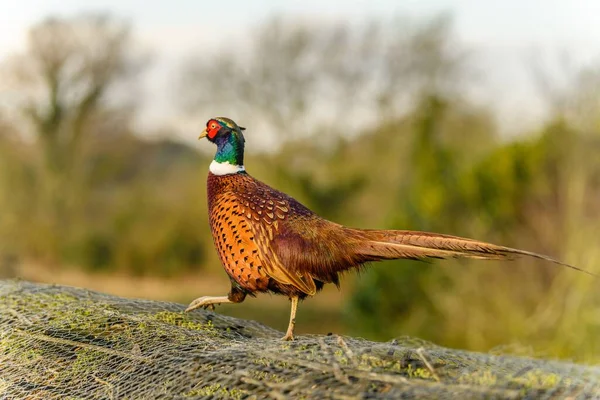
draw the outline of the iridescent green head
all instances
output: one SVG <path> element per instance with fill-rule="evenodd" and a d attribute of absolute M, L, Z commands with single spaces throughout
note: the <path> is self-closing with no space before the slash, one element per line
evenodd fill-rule
<path fill-rule="evenodd" d="M 219 117 L 208 120 L 205 130 L 201 134 L 199 138 L 201 139 L 205 137 L 211 142 L 217 145 L 217 151 L 215 155 L 213 163 L 211 165 L 211 172 L 221 175 L 243 171 L 244 147 L 245 140 L 242 132 L 245 128 L 239 126 L 229 118 Z"/>

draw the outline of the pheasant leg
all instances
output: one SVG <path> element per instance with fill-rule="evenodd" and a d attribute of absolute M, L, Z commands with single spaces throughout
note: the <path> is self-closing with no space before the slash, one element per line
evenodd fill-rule
<path fill-rule="evenodd" d="M 294 340 L 293 333 L 295 325 L 295 319 L 297 308 L 298 302 L 298 298 L 299 297 L 295 296 L 290 298 L 291 302 L 291 310 L 289 324 L 287 329 L 286 334 L 282 339 L 282 340 L 287 341 Z"/>
<path fill-rule="evenodd" d="M 233 302 L 226 296 L 220 296 L 216 297 L 208 296 L 202 296 L 192 301 L 186 309 L 185 312 L 188 312 L 201 307 L 205 309 L 209 307 L 214 310 L 214 305 L 216 304 L 229 303 Z"/>
<path fill-rule="evenodd" d="M 185 312 L 188 312 L 201 307 L 205 309 L 209 307 L 214 310 L 214 304 L 231 303 L 239 303 L 243 302 L 246 296 L 246 292 L 236 287 L 232 287 L 230 293 L 226 296 L 219 296 L 215 297 L 211 296 L 203 296 L 196 299 L 192 301 L 186 309 Z"/>

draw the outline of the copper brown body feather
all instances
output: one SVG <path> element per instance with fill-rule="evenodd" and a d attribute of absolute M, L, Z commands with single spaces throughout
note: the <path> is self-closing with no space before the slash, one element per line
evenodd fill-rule
<path fill-rule="evenodd" d="M 314 294 L 326 283 L 339 284 L 339 274 L 350 269 L 360 267 L 364 262 L 392 259 L 457 258 L 508 259 L 523 255 L 531 256 L 566 265 L 546 256 L 469 239 L 447 235 L 423 232 L 396 230 L 366 230 L 349 228 L 323 219 L 289 196 L 276 190 L 244 173 L 219 176 L 208 173 L 208 191 L 210 223 L 216 247 L 226 271 L 239 288 L 249 293 L 269 291 L 302 298 Z"/>
<path fill-rule="evenodd" d="M 292 198 L 254 179 L 245 173 L 217 176 L 209 173 L 208 180 L 209 218 L 214 240 L 224 267 L 232 279 L 243 289 L 249 292 L 260 291 L 270 291 L 291 296 L 297 295 L 301 298 L 314 294 L 326 283 L 338 283 L 338 276 L 340 272 L 359 265 L 366 260 L 361 256 L 348 251 L 350 247 L 355 247 L 365 241 L 359 231 L 349 229 L 321 218 Z"/>

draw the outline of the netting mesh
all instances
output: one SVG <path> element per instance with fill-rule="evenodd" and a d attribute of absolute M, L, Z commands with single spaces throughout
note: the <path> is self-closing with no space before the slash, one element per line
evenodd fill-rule
<path fill-rule="evenodd" d="M 13 281 L 0 281 L 0 399 L 99 399 L 182 398 L 321 398 L 325 399 L 434 398 L 600 398 L 600 367 L 590 367 L 518 357 L 498 356 L 447 349 L 417 340 L 403 339 L 382 343 L 337 336 L 304 336 L 293 342 L 280 342 L 281 333 L 255 322 L 237 319 L 202 310 L 185 315 L 181 304 L 126 299 L 70 287 L 44 285 Z"/>

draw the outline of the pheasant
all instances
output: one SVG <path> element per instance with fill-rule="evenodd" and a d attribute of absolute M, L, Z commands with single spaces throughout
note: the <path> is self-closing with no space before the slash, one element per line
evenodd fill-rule
<path fill-rule="evenodd" d="M 244 170 L 244 129 L 228 118 L 218 117 L 209 120 L 199 139 L 206 138 L 217 146 L 216 155 L 210 165 L 207 182 L 209 222 L 214 242 L 224 268 L 232 281 L 229 295 L 216 297 L 204 296 L 193 301 L 185 311 L 210 307 L 223 303 L 242 303 L 246 297 L 262 291 L 288 296 L 291 301 L 290 319 L 284 340 L 292 340 L 298 301 L 314 295 L 328 283 L 339 285 L 340 273 L 359 268 L 366 262 L 395 259 L 460 258 L 491 259 L 509 259 L 518 256 L 531 256 L 594 275 L 582 269 L 566 264 L 544 255 L 450 235 L 406 230 L 376 230 L 351 228 L 323 219 L 291 197 L 255 179 Z"/>

